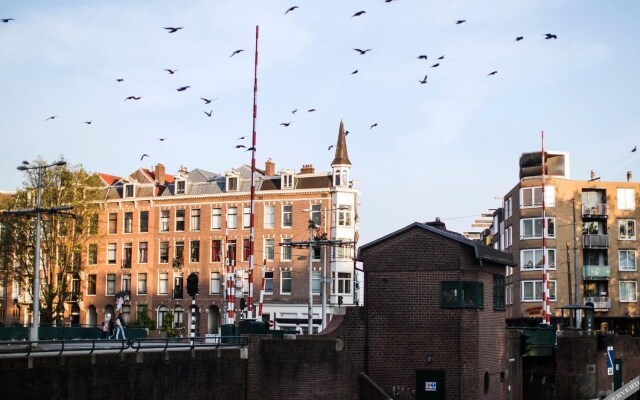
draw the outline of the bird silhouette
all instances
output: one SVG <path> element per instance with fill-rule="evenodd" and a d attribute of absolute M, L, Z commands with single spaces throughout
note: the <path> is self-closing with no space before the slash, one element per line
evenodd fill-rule
<path fill-rule="evenodd" d="M 140 95 L 139 97 L 133 96 L 129 96 L 123 101 L 130 100 L 139 100 L 141 99 Z"/>
<path fill-rule="evenodd" d="M 371 129 L 378 126 L 378 123 L 375 123 L 371 125 L 370 128 Z"/>
<path fill-rule="evenodd" d="M 427 82 L 427 75 L 425 75 L 423 79 L 424 80 L 419 80 L 419 83 L 424 84 L 428 83 Z"/>
<path fill-rule="evenodd" d="M 360 53 L 360 55 L 363 55 L 367 53 L 367 52 L 372 50 L 373 49 L 369 49 L 363 50 L 358 48 L 354 48 L 354 50 Z"/>
<path fill-rule="evenodd" d="M 458 20 L 457 19 L 456 24 L 461 24 L 467 21 L 465 20 Z"/>
<path fill-rule="evenodd" d="M 545 36 L 546 41 L 547 40 L 552 39 L 557 39 L 557 35 L 549 33 L 545 34 Z"/>
<path fill-rule="evenodd" d="M 317 110 L 315 108 L 311 108 L 311 109 L 306 110 L 309 112 L 314 112 Z"/>
<path fill-rule="evenodd" d="M 93 121 L 84 121 L 85 124 L 90 125 L 92 122 Z"/>
<path fill-rule="evenodd" d="M 344 132 L 346 133 L 344 133 L 346 137 L 350 132 L 348 131 L 348 130 Z"/>
<path fill-rule="evenodd" d="M 393 1 L 394 0 L 385 0 L 386 3 L 389 3 Z"/>
<path fill-rule="evenodd" d="M 0 20 L 4 23 L 8 23 L 9 21 L 13 21 L 16 19 L 12 18 L 4 18 Z"/>
<path fill-rule="evenodd" d="M 335 145 L 330 145 L 329 147 L 328 145 L 328 150 L 331 150 L 334 146 Z"/>
<path fill-rule="evenodd" d="M 352 17 L 355 17 L 360 16 L 366 13 L 366 11 L 362 10 L 364 11 L 359 11 L 353 14 Z"/>
<path fill-rule="evenodd" d="M 149 155 L 145 153 L 145 154 L 142 155 L 140 159 L 141 162 L 144 158 L 145 157 L 149 157 Z"/>
<path fill-rule="evenodd" d="M 163 141 L 167 138 L 160 138 L 157 140 L 162 141 Z"/>
<path fill-rule="evenodd" d="M 122 78 L 117 78 L 116 81 L 118 82 L 122 82 L 125 80 Z"/>
<path fill-rule="evenodd" d="M 441 64 L 437 63 L 433 65 L 432 64 L 431 68 L 434 68 L 439 66 Z"/>
<path fill-rule="evenodd" d="M 287 127 L 293 122 L 287 122 L 285 123 L 280 123 L 281 126 Z"/>
<path fill-rule="evenodd" d="M 177 70 L 165 69 L 164 70 L 166 71 L 170 74 L 173 75 L 176 71 L 177 73 Z"/>
<path fill-rule="evenodd" d="M 293 6 L 286 10 L 285 14 L 284 12 L 285 16 L 287 13 L 295 10 L 296 9 L 300 7 L 297 6 Z"/>
<path fill-rule="evenodd" d="M 236 145 L 235 148 L 246 148 L 246 146 L 241 144 L 240 145 Z"/>
<path fill-rule="evenodd" d="M 428 59 L 427 55 L 420 55 L 416 58 L 419 59 L 424 59 L 424 60 Z"/>
<path fill-rule="evenodd" d="M 359 71 L 357 69 L 352 72 L 350 73 L 353 74 L 357 74 Z"/>
<path fill-rule="evenodd" d="M 209 117 L 213 116 L 212 115 L 212 110 L 210 112 L 202 111 Z"/>
<path fill-rule="evenodd" d="M 523 36 L 519 36 L 515 38 L 515 41 L 519 41 L 523 40 Z"/>
<path fill-rule="evenodd" d="M 240 49 L 236 50 L 229 56 L 232 57 L 237 54 L 239 54 L 239 53 L 244 51 L 243 49 Z"/>
<path fill-rule="evenodd" d="M 299 110 L 295 109 L 290 112 L 293 114 L 294 114 Z"/>
<path fill-rule="evenodd" d="M 215 100 L 219 99 L 217 98 L 210 99 L 204 98 L 201 97 L 201 99 L 206 103 L 204 104 L 208 104 Z"/>
<path fill-rule="evenodd" d="M 637 146 L 633 146 L 635 147 L 630 151 L 632 152 L 636 152 L 637 150 Z"/>
<path fill-rule="evenodd" d="M 497 71 L 493 71 L 491 72 L 486 76 L 491 76 L 496 74 L 499 72 Z"/>
<path fill-rule="evenodd" d="M 438 60 L 442 60 L 446 57 L 443 55 L 439 57 L 438 56 Z"/>
<path fill-rule="evenodd" d="M 257 149 L 254 147 L 250 147 L 246 149 L 245 152 L 248 151 L 254 151 Z"/>
<path fill-rule="evenodd" d="M 175 90 L 180 91 L 184 91 L 188 89 L 189 88 L 191 87 L 189 86 L 183 86 L 178 88 Z"/>
<path fill-rule="evenodd" d="M 237 140 L 241 140 L 245 139 L 245 136 L 242 136 L 236 139 Z"/>
<path fill-rule="evenodd" d="M 52 120 L 58 117 L 55 115 L 53 116 L 48 117 L 45 121 L 50 120 Z"/>
<path fill-rule="evenodd" d="M 183 29 L 183 27 L 164 27 L 168 32 L 169 33 L 174 33 L 181 29 Z"/>

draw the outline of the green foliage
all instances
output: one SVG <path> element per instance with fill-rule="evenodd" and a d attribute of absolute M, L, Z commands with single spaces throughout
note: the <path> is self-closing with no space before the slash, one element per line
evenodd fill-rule
<path fill-rule="evenodd" d="M 174 337 L 178 336 L 178 331 L 175 327 L 174 329 L 173 322 L 174 318 L 172 312 L 167 312 L 164 317 L 163 323 L 162 326 L 162 330 L 166 333 L 167 337 Z"/>
<path fill-rule="evenodd" d="M 138 312 L 136 321 L 130 322 L 129 326 L 136 327 L 151 329 L 155 329 L 155 321 L 149 317 L 148 312 L 148 307 L 146 304 L 142 306 L 142 309 Z"/>

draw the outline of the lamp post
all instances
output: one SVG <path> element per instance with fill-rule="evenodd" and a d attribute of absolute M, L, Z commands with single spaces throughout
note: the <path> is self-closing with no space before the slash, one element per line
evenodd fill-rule
<path fill-rule="evenodd" d="M 309 220 L 309 243 L 308 266 L 308 334 L 311 335 L 313 334 L 313 290 L 312 286 L 313 282 L 312 265 L 313 254 L 314 248 L 312 244 L 313 240 L 313 231 L 315 228 L 315 224 L 313 220 Z"/>
<path fill-rule="evenodd" d="M 40 235 L 41 225 L 41 203 L 42 177 L 43 171 L 47 168 L 55 166 L 65 166 L 67 163 L 64 159 L 50 164 L 41 164 L 30 166 L 29 162 L 23 161 L 21 165 L 16 168 L 20 171 L 35 170 L 37 174 L 37 193 L 36 212 L 37 216 L 36 223 L 35 251 L 33 285 L 33 322 L 30 331 L 30 342 L 37 342 L 39 339 L 38 328 L 40 312 L 40 274 L 39 270 L 40 262 L 40 245 L 41 239 Z"/>

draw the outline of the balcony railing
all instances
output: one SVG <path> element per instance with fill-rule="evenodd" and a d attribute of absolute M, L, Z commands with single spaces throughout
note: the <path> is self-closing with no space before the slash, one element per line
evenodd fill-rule
<path fill-rule="evenodd" d="M 593 203 L 589 204 L 582 204 L 582 213 L 583 217 L 600 218 L 606 218 L 608 214 L 608 209 L 607 204 L 599 203 Z"/>
<path fill-rule="evenodd" d="M 605 249 L 609 248 L 609 235 L 597 234 L 583 234 L 583 248 L 596 249 Z"/>
<path fill-rule="evenodd" d="M 583 268 L 583 280 L 608 280 L 610 277 L 610 266 L 596 265 L 584 265 Z"/>
<path fill-rule="evenodd" d="M 121 260 L 121 268 L 124 269 L 130 269 L 131 267 L 132 262 L 131 259 L 125 259 Z"/>
<path fill-rule="evenodd" d="M 594 310 L 599 311 L 606 311 L 610 310 L 611 306 L 611 299 L 607 296 L 584 296 L 584 304 L 589 303 L 594 304 Z"/>

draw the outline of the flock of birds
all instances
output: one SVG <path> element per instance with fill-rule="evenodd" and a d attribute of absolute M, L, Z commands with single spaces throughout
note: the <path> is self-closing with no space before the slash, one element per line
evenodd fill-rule
<path fill-rule="evenodd" d="M 169 34 L 173 34 L 185 28 L 181 26 L 171 26 L 169 27 L 163 27 Z M 365 49 L 357 48 L 352 49 L 363 56 L 374 50 L 370 48 Z M 446 57 L 443 55 L 436 58 L 436 62 L 429 67 L 436 68 L 440 66 L 440 62 Z M 136 96 L 132 95 L 125 98 L 124 101 L 138 101 L 142 99 L 142 96 Z M 557 34 L 547 33 L 543 35 L 545 40 L 557 39 Z M 234 146 L 238 149 L 245 148 L 245 151 L 256 151 L 255 147 L 247 147 L 242 144 Z M 364 9 L 354 13 L 351 18 L 360 17 L 367 13 Z M 423 85 L 428 83 L 428 74 L 425 74 L 423 78 L 418 80 L 419 84 Z M 291 6 L 283 13 L 285 15 L 300 8 L 299 6 Z M 207 105 L 218 98 L 213 98 L 199 97 Z M 177 92 L 184 92 L 192 87 L 187 85 L 176 88 Z M 245 51 L 244 49 L 237 49 L 232 52 L 229 59 Z M 164 70 L 170 75 L 175 75 L 178 69 L 165 68 Z M 0 22 L 7 23 L 16 20 L 13 18 L 0 18 Z M 428 55 L 424 54 L 419 54 L 416 59 L 423 60 L 428 60 Z M 289 121 L 280 123 L 281 127 L 288 127 L 295 121 Z M 464 19 L 460 19 L 454 22 L 457 26 L 468 22 Z M 497 74 L 497 69 L 487 73 L 487 77 L 493 76 Z M 45 121 L 57 119 L 58 115 L 52 115 L 45 119 Z M 212 117 L 213 110 L 208 111 L 203 111 L 207 117 Z M 119 83 L 124 83 L 124 78 L 120 77 L 114 80 Z M 516 42 L 522 41 L 524 37 L 518 35 L 515 39 Z M 149 156 L 146 152 L 140 157 L 140 161 Z M 360 70 L 356 69 L 351 72 L 351 75 L 357 75 Z M 369 130 L 378 126 L 377 122 L 370 125 Z M 316 108 L 311 108 L 306 111 L 309 113 L 315 112 Z M 92 120 L 82 122 L 87 125 L 92 125 Z M 384 0 L 387 4 L 397 0 Z M 296 114 L 298 110 L 294 109 L 290 114 Z M 335 145 L 329 145 L 328 150 L 332 149 Z M 167 138 L 159 138 L 158 141 L 163 141 Z M 245 139 L 244 136 L 237 140 Z M 350 133 L 347 130 L 345 134 Z M 632 152 L 636 151 L 635 147 Z"/>

